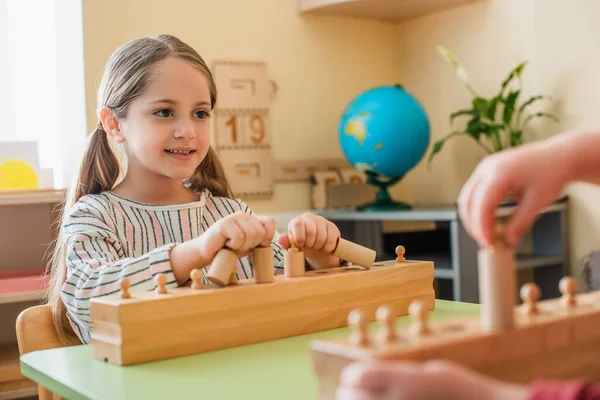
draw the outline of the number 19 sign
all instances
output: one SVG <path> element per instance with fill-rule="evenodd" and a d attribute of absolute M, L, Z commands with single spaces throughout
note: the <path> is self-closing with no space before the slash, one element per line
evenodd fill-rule
<path fill-rule="evenodd" d="M 272 197 L 274 188 L 274 160 L 267 128 L 268 124 L 269 105 L 272 88 L 264 63 L 220 61 L 213 64 L 213 71 L 217 87 L 218 97 L 214 113 L 216 143 L 215 148 L 221 160 L 235 196 L 246 199 L 267 199 Z"/>

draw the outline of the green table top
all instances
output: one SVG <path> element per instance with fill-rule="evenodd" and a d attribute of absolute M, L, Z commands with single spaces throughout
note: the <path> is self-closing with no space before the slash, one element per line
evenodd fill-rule
<path fill-rule="evenodd" d="M 326 331 L 222 350 L 122 367 L 93 359 L 90 345 L 77 346 L 27 353 L 21 357 L 21 370 L 24 375 L 64 398 L 71 399 L 150 399 L 154 398 L 169 399 L 190 398 L 263 400 L 268 399 L 304 400 L 316 398 L 317 382 L 313 376 L 309 344 L 310 340 L 335 338 L 349 334 L 349 327 Z M 430 320 L 436 321 L 479 313 L 479 305 L 437 300 L 435 310 L 430 313 Z M 398 326 L 406 326 L 411 322 L 408 316 L 398 318 Z M 371 323 L 370 329 L 376 328 L 378 323 Z"/>

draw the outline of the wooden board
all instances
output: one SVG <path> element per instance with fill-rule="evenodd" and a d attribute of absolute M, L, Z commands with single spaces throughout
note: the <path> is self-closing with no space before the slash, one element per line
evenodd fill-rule
<path fill-rule="evenodd" d="M 600 292 L 578 295 L 576 307 L 566 308 L 558 298 L 537 303 L 540 311 L 538 315 L 526 315 L 523 306 L 515 308 L 515 323 L 514 328 L 486 333 L 482 328 L 479 316 L 438 323 L 430 327 L 431 333 L 423 336 L 413 336 L 410 328 L 398 329 L 398 338 L 390 343 L 385 343 L 373 336 L 369 346 L 353 346 L 347 337 L 331 341 L 313 341 L 311 345 L 315 377 L 319 382 L 319 400 L 333 399 L 342 369 L 354 361 L 374 358 L 381 359 L 421 361 L 432 359 L 444 359 L 458 363 L 499 379 L 521 383 L 527 383 L 540 378 L 581 379 L 600 380 Z"/>
<path fill-rule="evenodd" d="M 433 261 L 407 261 L 399 263 L 390 261 L 375 264 L 368 270 L 354 265 L 308 272 L 303 277 L 289 278 L 279 274 L 273 283 L 256 284 L 251 280 L 241 280 L 237 285 L 220 288 L 213 286 L 197 289 L 186 287 L 170 289 L 168 294 L 159 295 L 152 292 L 132 293 L 132 299 L 121 299 L 119 295 L 91 299 L 92 343 L 94 357 L 116 364 L 125 365 L 233 347 L 346 326 L 348 312 L 357 306 L 365 309 L 373 320 L 376 307 L 382 303 L 391 303 L 405 315 L 409 303 L 417 299 L 424 301 L 429 309 L 433 309 L 435 300 L 433 291 L 434 269 Z"/>

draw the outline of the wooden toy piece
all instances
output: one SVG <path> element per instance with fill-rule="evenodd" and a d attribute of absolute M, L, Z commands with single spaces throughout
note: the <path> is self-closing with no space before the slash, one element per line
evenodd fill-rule
<path fill-rule="evenodd" d="M 167 274 L 160 273 L 155 276 L 155 282 L 157 286 L 155 290 L 156 294 L 167 294 L 168 292 L 166 285 L 168 279 L 166 275 Z"/>
<path fill-rule="evenodd" d="M 258 247 L 253 250 L 254 272 L 254 279 L 257 284 L 268 283 L 272 283 L 275 281 L 274 266 L 274 253 L 273 249 L 269 245 L 264 247 Z"/>
<path fill-rule="evenodd" d="M 232 270 L 228 284 L 231 285 L 237 285 L 239 281 L 237 277 L 237 271 L 235 267 L 235 265 L 233 269 L 234 270 Z"/>
<path fill-rule="evenodd" d="M 231 282 L 232 277 L 235 273 L 235 265 L 238 259 L 237 255 L 234 251 L 224 248 L 217 252 L 213 260 L 212 261 L 206 277 L 211 282 L 222 287 Z"/>
<path fill-rule="evenodd" d="M 397 337 L 394 324 L 397 316 L 395 311 L 392 306 L 387 305 L 383 305 L 378 308 L 376 312 L 376 319 L 380 321 L 381 326 L 379 336 L 381 343 L 391 343 L 395 341 Z"/>
<path fill-rule="evenodd" d="M 379 262 L 368 270 L 354 266 L 346 266 L 308 271 L 302 277 L 292 278 L 277 274 L 272 284 L 256 284 L 254 279 L 241 279 L 235 287 L 221 287 L 209 281 L 200 291 L 187 286 L 169 288 L 169 295 L 156 296 L 153 292 L 136 293 L 132 299 L 122 300 L 119 293 L 91 299 L 90 317 L 94 327 L 91 341 L 94 357 L 114 364 L 127 365 L 222 349 L 348 326 L 348 314 L 358 307 L 364 314 L 364 321 L 375 321 L 376 308 L 385 303 L 400 315 L 407 315 L 409 304 L 417 299 L 423 301 L 430 310 L 435 304 L 433 261 L 411 261 L 400 263 L 390 260 Z M 232 265 L 236 258 L 231 257 Z"/>
<path fill-rule="evenodd" d="M 198 269 L 193 269 L 190 274 L 190 279 L 191 277 L 192 283 L 191 288 L 194 289 L 202 289 L 203 287 L 202 281 L 203 275 L 202 270 L 197 268 Z"/>
<path fill-rule="evenodd" d="M 301 277 L 305 275 L 305 261 L 304 252 L 300 251 L 296 246 L 296 243 L 291 235 L 288 235 L 289 242 L 290 246 L 284 256 L 284 276 L 287 278 Z"/>
<path fill-rule="evenodd" d="M 410 304 L 409 309 L 409 314 L 412 318 L 413 321 L 410 327 L 411 337 L 415 339 L 427 335 L 431 333 L 427 320 L 428 310 L 424 303 L 420 301 L 415 301 Z"/>
<path fill-rule="evenodd" d="M 559 283 L 559 289 L 562 295 L 561 301 L 561 305 L 565 307 L 574 307 L 576 304 L 576 299 L 575 295 L 577 288 L 577 284 L 574 278 L 570 277 L 563 277 Z"/>
<path fill-rule="evenodd" d="M 401 245 L 400 245 L 396 247 L 395 252 L 397 256 L 396 261 L 397 262 L 402 262 L 406 261 L 405 256 L 404 258 L 405 251 L 405 247 Z"/>
<path fill-rule="evenodd" d="M 541 292 L 538 286 L 534 283 L 528 283 L 523 285 L 520 291 L 520 297 L 524 304 L 524 311 L 525 315 L 536 315 L 539 311 L 537 303 L 541 295 Z"/>
<path fill-rule="evenodd" d="M 504 227 L 501 223 L 495 226 L 495 242 L 493 246 L 483 248 L 478 251 L 478 276 L 482 326 L 485 331 L 493 331 L 511 328 L 514 323 L 514 301 L 516 292 L 514 250 L 506 246 L 504 240 Z"/>
<path fill-rule="evenodd" d="M 364 312 L 358 309 L 355 309 L 349 313 L 348 318 L 348 323 L 352 330 L 350 337 L 350 343 L 354 346 L 365 346 L 370 343 L 368 335 L 367 328 L 368 321 Z"/>
<path fill-rule="evenodd" d="M 120 280 L 121 296 L 122 299 L 127 299 L 131 298 L 131 295 L 129 291 L 130 285 L 130 280 L 127 278 L 121 278 Z"/>
<path fill-rule="evenodd" d="M 342 238 L 339 238 L 336 247 L 332 253 L 336 257 L 367 269 L 371 268 L 376 258 L 376 253 L 375 251 Z"/>

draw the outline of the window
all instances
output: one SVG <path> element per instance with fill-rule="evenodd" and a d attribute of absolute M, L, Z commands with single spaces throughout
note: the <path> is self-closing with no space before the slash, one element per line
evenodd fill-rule
<path fill-rule="evenodd" d="M 0 0 L 0 122 L 0 147 L 7 142 L 36 141 L 40 168 L 52 168 L 54 187 L 61 188 L 68 186 L 77 167 L 87 139 L 85 109 L 82 10 L 81 0 Z"/>

